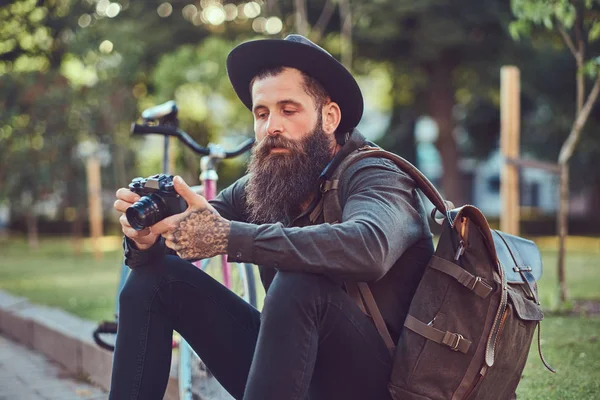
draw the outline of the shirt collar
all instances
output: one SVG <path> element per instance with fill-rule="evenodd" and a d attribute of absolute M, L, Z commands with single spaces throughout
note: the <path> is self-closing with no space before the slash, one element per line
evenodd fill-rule
<path fill-rule="evenodd" d="M 349 138 L 324 169 L 320 176 L 321 181 L 327 180 L 339 165 L 342 161 L 346 157 L 353 152 L 364 145 L 367 139 L 354 127 L 350 132 Z"/>

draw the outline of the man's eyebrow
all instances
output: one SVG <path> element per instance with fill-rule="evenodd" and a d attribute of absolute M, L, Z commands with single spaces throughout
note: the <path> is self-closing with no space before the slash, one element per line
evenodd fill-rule
<path fill-rule="evenodd" d="M 252 111 L 255 112 L 259 109 L 261 108 L 265 108 L 267 107 L 261 104 L 255 104 Z"/>

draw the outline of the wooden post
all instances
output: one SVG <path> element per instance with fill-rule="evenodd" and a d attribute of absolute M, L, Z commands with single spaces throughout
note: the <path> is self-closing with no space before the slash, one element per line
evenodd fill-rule
<path fill-rule="evenodd" d="M 102 259 L 102 253 L 100 243 L 100 239 L 103 235 L 101 193 L 101 171 L 99 159 L 95 154 L 88 157 L 86 165 L 88 197 L 88 201 L 90 228 L 93 248 L 95 258 L 98 260 Z"/>
<path fill-rule="evenodd" d="M 519 171 L 516 165 L 506 162 L 506 158 L 515 160 L 519 158 L 520 131 L 520 73 L 518 68 L 513 66 L 501 67 L 501 153 L 504 159 L 501 171 L 501 199 L 500 228 L 504 232 L 515 235 L 519 235 Z"/>

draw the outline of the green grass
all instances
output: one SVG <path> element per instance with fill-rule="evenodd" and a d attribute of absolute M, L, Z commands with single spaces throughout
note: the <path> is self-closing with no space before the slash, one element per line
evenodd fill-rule
<path fill-rule="evenodd" d="M 570 399 L 585 400 L 600 399 L 600 316 L 588 317 L 584 315 L 569 315 L 557 312 L 559 308 L 559 294 L 557 282 L 557 243 L 555 238 L 539 238 L 535 240 L 541 250 L 544 266 L 544 274 L 539 283 L 540 300 L 547 314 L 542 324 L 542 351 L 548 363 L 557 370 L 557 374 L 549 373 L 540 361 L 537 348 L 537 334 L 534 338 L 525 370 L 517 392 L 519 399 Z M 600 302 L 600 238 L 569 237 L 567 244 L 566 269 L 567 284 L 570 298 L 592 300 Z"/>
<path fill-rule="evenodd" d="M 103 251 L 101 260 L 96 260 L 93 253 L 91 240 L 86 240 L 74 245 L 69 238 L 42 238 L 39 249 L 31 250 L 23 239 L 12 239 L 8 241 L 0 241 L 0 288 L 14 294 L 27 297 L 32 302 L 61 308 L 81 317 L 92 320 L 114 320 L 115 304 L 122 258 L 121 237 L 104 237 L 100 244 Z M 255 267 L 255 275 L 260 308 L 265 294 Z M 212 263 L 208 273 L 221 273 L 215 267 L 219 263 Z M 234 285 L 237 270 L 232 270 Z M 78 255 L 73 249 L 79 249 Z"/>
<path fill-rule="evenodd" d="M 80 254 L 75 254 L 70 239 L 50 238 L 42 239 L 40 249 L 30 250 L 23 239 L 11 239 L 0 243 L 0 288 L 15 294 L 27 297 L 33 302 L 58 307 L 85 318 L 93 320 L 112 319 L 122 254 L 119 237 L 107 237 L 102 240 L 103 260 L 94 260 L 90 242 L 86 240 L 79 246 Z M 539 360 L 535 338 L 518 392 L 519 399 L 600 399 L 600 316 L 570 315 L 558 312 L 558 292 L 556 282 L 556 240 L 552 238 L 540 238 L 536 240 L 542 252 L 545 270 L 539 285 L 541 301 L 547 315 L 542 324 L 542 348 L 548 362 L 559 371 L 556 375 L 547 372 Z M 600 301 L 600 238 L 581 238 L 571 237 L 568 242 L 567 265 L 567 280 L 571 298 Z"/>
<path fill-rule="evenodd" d="M 548 372 L 540 361 L 537 349 L 537 334 L 534 338 L 525 370 L 517 392 L 518 398 L 523 399 L 560 399 L 587 400 L 600 399 L 600 342 L 598 336 L 600 332 L 600 318 L 587 318 L 579 316 L 547 316 L 542 323 L 542 348 L 545 359 L 557 371 L 556 375 Z"/>
<path fill-rule="evenodd" d="M 95 260 L 91 248 L 91 241 L 85 240 L 75 247 L 69 239 L 57 238 L 46 238 L 41 240 L 40 249 L 30 250 L 23 239 L 12 239 L 7 242 L 0 242 L 0 288 L 9 292 L 29 298 L 33 302 L 61 308 L 79 316 L 90 320 L 113 319 L 122 253 L 118 237 L 102 239 L 103 260 Z M 81 249 L 79 254 L 75 254 L 74 247 Z"/>

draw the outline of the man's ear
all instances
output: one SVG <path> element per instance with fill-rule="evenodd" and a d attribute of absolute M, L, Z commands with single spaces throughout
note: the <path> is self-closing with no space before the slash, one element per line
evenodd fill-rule
<path fill-rule="evenodd" d="M 341 121 L 341 110 L 338 104 L 330 100 L 322 109 L 323 129 L 327 134 L 334 134 Z"/>

